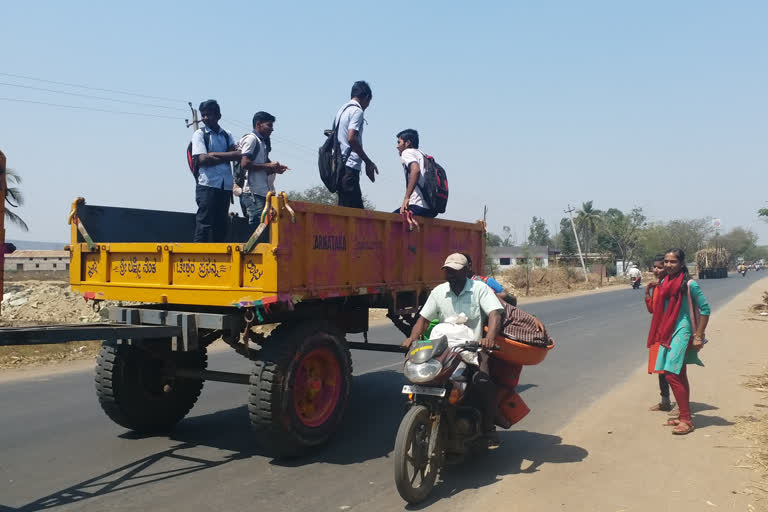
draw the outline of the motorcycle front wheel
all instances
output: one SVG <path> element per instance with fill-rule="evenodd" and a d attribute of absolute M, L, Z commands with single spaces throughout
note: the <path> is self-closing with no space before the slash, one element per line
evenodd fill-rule
<path fill-rule="evenodd" d="M 441 437 L 439 432 L 432 433 L 432 423 L 428 409 L 424 406 L 418 405 L 412 407 L 402 420 L 397 434 L 394 451 L 395 473 L 395 483 L 401 497 L 410 504 L 417 504 L 427 498 L 434 486 L 439 471 L 442 447 L 440 441 Z M 436 436 L 433 444 L 434 448 L 431 453 L 429 449 L 430 441 L 432 435 Z"/>

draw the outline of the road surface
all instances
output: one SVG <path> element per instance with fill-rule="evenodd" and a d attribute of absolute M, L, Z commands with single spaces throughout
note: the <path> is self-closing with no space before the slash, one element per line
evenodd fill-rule
<path fill-rule="evenodd" d="M 220 383 L 206 383 L 201 399 L 170 437 L 139 437 L 110 422 L 97 405 L 91 371 L 63 372 L 0 383 L 0 512 L 15 510 L 98 511 L 194 510 L 296 512 L 363 510 L 367 512 L 401 510 L 404 504 L 394 488 L 391 454 L 404 403 L 400 390 L 404 378 L 399 373 L 402 356 L 353 350 L 355 373 L 353 395 L 342 430 L 331 444 L 298 461 L 282 462 L 263 456 L 249 429 L 246 406 L 247 387 Z M 533 412 L 509 431 L 501 431 L 502 446 L 487 457 L 449 468 L 426 506 L 432 510 L 452 510 L 496 479 L 544 464 L 577 463 L 590 455 L 582 447 L 563 445 L 556 433 L 572 417 L 647 361 L 645 342 L 650 318 L 642 302 L 643 292 L 625 287 L 612 291 L 521 306 L 542 318 L 558 345 L 543 364 L 524 369 L 519 389 Z M 717 315 L 717 308 L 764 274 L 749 273 L 745 279 L 733 273 L 730 278 L 700 282 Z M 249 372 L 249 362 L 229 352 L 211 353 L 209 369 Z M 370 331 L 371 342 L 399 343 L 403 337 L 392 327 L 377 327 Z M 648 378 L 649 393 L 637 399 L 653 403 L 656 378 Z"/>

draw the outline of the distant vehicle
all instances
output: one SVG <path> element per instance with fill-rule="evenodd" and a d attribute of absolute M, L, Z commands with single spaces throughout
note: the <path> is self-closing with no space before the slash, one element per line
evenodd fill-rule
<path fill-rule="evenodd" d="M 724 247 L 713 247 L 699 250 L 696 254 L 696 262 L 699 279 L 728 278 L 728 269 L 729 253 Z"/>

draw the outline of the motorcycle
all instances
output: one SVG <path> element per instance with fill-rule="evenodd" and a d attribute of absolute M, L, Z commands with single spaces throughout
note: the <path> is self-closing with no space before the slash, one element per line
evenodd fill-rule
<path fill-rule="evenodd" d="M 632 289 L 640 289 L 641 279 L 640 277 L 632 277 L 631 279 Z"/>
<path fill-rule="evenodd" d="M 741 277 L 745 277 L 747 272 L 747 270 L 746 269 L 742 269 L 740 271 L 739 269 L 739 273 L 743 276 Z"/>
<path fill-rule="evenodd" d="M 436 340 L 415 342 L 409 351 L 404 367 L 404 374 L 411 384 L 403 386 L 402 393 L 409 395 L 409 409 L 400 423 L 394 448 L 395 482 L 400 496 L 410 504 L 416 504 L 427 498 L 433 488 L 438 474 L 444 464 L 461 462 L 467 455 L 481 454 L 488 449 L 488 442 L 484 435 L 482 425 L 482 402 L 472 391 L 472 378 L 477 368 L 464 363 L 462 353 L 476 353 L 482 349 L 478 343 L 468 343 L 451 347 L 444 336 Z"/>

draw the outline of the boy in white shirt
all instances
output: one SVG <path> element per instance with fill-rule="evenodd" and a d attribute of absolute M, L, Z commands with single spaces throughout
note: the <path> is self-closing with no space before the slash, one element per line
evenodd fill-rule
<path fill-rule="evenodd" d="M 406 129 L 397 134 L 397 147 L 405 173 L 406 183 L 406 192 L 401 207 L 393 212 L 403 215 L 408 210 L 414 215 L 432 218 L 436 217 L 437 213 L 428 203 L 422 191 L 425 184 L 425 169 L 424 155 L 419 149 L 419 136 L 417 131 L 413 129 Z"/>
<path fill-rule="evenodd" d="M 270 191 L 275 192 L 274 183 L 276 175 L 284 173 L 289 168 L 277 162 L 269 162 L 269 153 L 271 149 L 270 136 L 274 130 L 275 117 L 267 112 L 260 111 L 254 114 L 252 123 L 253 131 L 243 136 L 238 143 L 242 155 L 240 163 L 241 169 L 248 173 L 242 188 L 235 184 L 233 191 L 235 195 L 239 195 L 242 208 L 247 215 L 249 224 L 252 229 L 256 229 L 260 223 L 260 219 L 266 202 L 266 196 Z"/>

